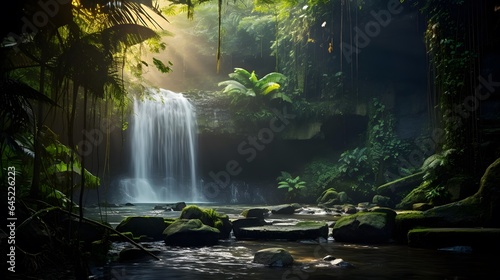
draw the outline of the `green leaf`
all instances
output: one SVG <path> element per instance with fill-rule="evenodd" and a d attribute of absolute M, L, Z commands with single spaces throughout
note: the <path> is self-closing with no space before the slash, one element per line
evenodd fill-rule
<path fill-rule="evenodd" d="M 280 87 L 280 85 L 276 83 L 272 82 L 265 84 L 263 87 L 259 88 L 260 92 L 260 94 L 265 96 L 266 95 L 271 92 L 279 89 Z"/>
<path fill-rule="evenodd" d="M 172 68 L 170 66 L 174 65 L 169 61 L 168 62 L 168 66 L 164 64 L 161 60 L 158 59 L 153 57 L 153 62 L 156 67 L 160 72 L 164 73 L 168 73 L 172 71 Z"/>
<path fill-rule="evenodd" d="M 271 100 L 272 99 L 280 99 L 284 101 L 289 103 L 293 103 L 290 97 L 283 93 L 279 92 L 275 92 L 270 95 Z"/>
<path fill-rule="evenodd" d="M 252 72 L 249 78 L 250 81 L 253 85 L 258 82 L 258 79 L 255 73 L 255 71 L 252 71 Z"/>

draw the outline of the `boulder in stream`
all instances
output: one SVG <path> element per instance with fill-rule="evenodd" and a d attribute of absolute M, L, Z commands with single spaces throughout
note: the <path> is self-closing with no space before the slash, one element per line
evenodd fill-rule
<path fill-rule="evenodd" d="M 297 203 L 293 203 L 291 204 L 287 204 L 279 205 L 271 207 L 271 210 L 272 214 L 291 215 L 295 213 L 296 211 L 297 210 L 303 208 Z"/>
<path fill-rule="evenodd" d="M 299 222 L 295 224 L 285 225 L 269 225 L 246 227 L 240 227 L 237 231 L 233 231 L 237 239 L 256 240 L 314 240 L 321 237 L 328 238 L 328 224 L 321 222 Z"/>
<path fill-rule="evenodd" d="M 394 227 L 394 221 L 396 214 L 393 210 L 389 211 L 386 208 L 374 211 L 366 212 L 358 212 L 358 213 L 340 218 L 335 224 L 333 228 L 333 236 L 335 240 L 340 242 L 363 243 L 375 243 L 388 242 L 392 239 L 392 235 Z"/>
<path fill-rule="evenodd" d="M 291 254 L 286 250 L 282 248 L 269 248 L 263 249 L 255 253 L 254 257 L 253 262 L 273 267 L 283 267 L 293 265 L 294 260 Z"/>
<path fill-rule="evenodd" d="M 217 244 L 219 239 L 220 231 L 217 229 L 204 224 L 198 219 L 179 219 L 166 228 L 163 233 L 164 239 L 166 245 L 188 247 L 193 247 L 208 246 Z"/>

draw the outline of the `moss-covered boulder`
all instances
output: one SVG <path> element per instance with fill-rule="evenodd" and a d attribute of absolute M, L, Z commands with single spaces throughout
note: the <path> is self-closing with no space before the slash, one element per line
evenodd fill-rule
<path fill-rule="evenodd" d="M 328 226 L 326 223 L 309 221 L 310 222 L 301 222 L 291 225 L 266 225 L 260 226 L 242 227 L 235 231 L 234 232 L 236 239 L 253 240 L 306 240 L 317 239 L 321 237 L 326 239 L 328 236 Z"/>
<path fill-rule="evenodd" d="M 286 250 L 282 248 L 266 248 L 268 249 L 263 249 L 256 252 L 254 256 L 253 262 L 256 263 L 261 264 L 272 267 L 283 267 L 293 265 L 294 260 L 291 254 Z"/>
<path fill-rule="evenodd" d="M 377 187 L 377 193 L 382 195 L 391 197 L 394 201 L 399 200 L 405 195 L 413 189 L 420 185 L 423 181 L 424 172 L 417 172 L 417 173 L 392 181 Z"/>
<path fill-rule="evenodd" d="M 358 213 L 340 218 L 335 224 L 332 231 L 333 238 L 337 241 L 341 242 L 360 243 L 382 243 L 391 241 L 393 236 L 394 222 L 394 214 L 381 211 L 375 212 L 358 212 Z"/>
<path fill-rule="evenodd" d="M 398 242 L 403 244 L 407 244 L 408 240 L 407 239 L 407 235 L 409 231 L 415 228 L 428 227 L 438 226 L 438 222 L 434 219 L 432 219 L 426 216 L 423 211 L 403 211 L 399 212 L 395 218 L 394 235 L 394 239 Z"/>
<path fill-rule="evenodd" d="M 478 184 L 472 180 L 471 176 L 458 175 L 447 180 L 443 185 L 438 198 L 430 199 L 428 194 L 435 191 L 435 186 L 426 181 L 423 182 L 412 190 L 395 207 L 399 209 L 410 210 L 414 204 L 421 203 L 426 203 L 445 204 L 463 199 L 474 194 L 478 189 Z"/>
<path fill-rule="evenodd" d="M 302 208 L 299 203 L 294 203 L 290 204 L 287 204 L 279 205 L 271 207 L 271 212 L 272 214 L 285 215 L 290 215 L 295 213 L 295 211 Z"/>
<path fill-rule="evenodd" d="M 374 196 L 372 199 L 372 203 L 379 206 L 384 207 L 389 207 L 393 206 L 392 203 L 391 198 L 387 196 L 378 195 L 374 195 Z"/>
<path fill-rule="evenodd" d="M 396 209 L 406 210 L 410 210 L 412 209 L 414 204 L 419 203 L 424 203 L 428 202 L 426 195 L 428 191 L 425 186 L 420 185 L 415 188 L 407 195 L 396 205 Z"/>
<path fill-rule="evenodd" d="M 442 227 L 500 227 L 500 157 L 487 168 L 480 181 L 480 188 L 474 195 L 459 201 L 435 207 L 424 212 L 425 216 L 430 217 L 434 219 L 438 219 Z"/>
<path fill-rule="evenodd" d="M 220 239 L 224 239 L 229 238 L 230 233 L 232 229 L 232 226 L 228 216 L 217 213 L 214 209 L 203 209 L 194 205 L 184 207 L 180 215 L 180 219 L 198 219 L 204 224 L 211 227 L 217 228 L 220 232 Z"/>
<path fill-rule="evenodd" d="M 266 223 L 263 219 L 253 218 L 244 218 L 242 219 L 237 219 L 232 221 L 232 226 L 233 232 L 235 236 L 240 236 L 240 229 L 242 228 L 253 227 L 257 227 L 266 225 Z"/>
<path fill-rule="evenodd" d="M 265 208 L 250 208 L 242 211 L 241 215 L 246 218 L 254 218 L 263 219 L 268 216 L 269 216 L 270 210 L 271 209 Z"/>
<path fill-rule="evenodd" d="M 326 190 L 318 197 L 317 202 L 319 206 L 324 207 L 330 207 L 336 204 L 340 204 L 339 194 L 334 188 L 330 188 Z"/>
<path fill-rule="evenodd" d="M 495 227 L 496 228 L 500 227 L 500 159 L 497 159 L 494 163 L 489 166 L 480 181 L 480 188 L 474 195 L 459 201 L 435 207 L 425 211 L 412 211 L 399 213 L 396 218 L 395 233 L 396 240 L 404 243 L 408 242 L 407 237 L 408 232 L 413 229 L 424 228 L 441 228 L 445 227 L 450 228 Z"/>
<path fill-rule="evenodd" d="M 138 237 L 142 235 L 148 236 L 156 240 L 161 240 L 163 237 L 162 233 L 170 222 L 162 217 L 136 216 L 127 217 L 121 221 L 119 225 L 117 225 L 116 230 L 120 232 L 131 232 L 134 236 Z"/>
<path fill-rule="evenodd" d="M 191 247 L 208 246 L 214 245 L 218 243 L 220 232 L 218 229 L 204 224 L 198 219 L 179 219 L 166 228 L 163 232 L 164 240 L 166 245 L 175 246 Z"/>

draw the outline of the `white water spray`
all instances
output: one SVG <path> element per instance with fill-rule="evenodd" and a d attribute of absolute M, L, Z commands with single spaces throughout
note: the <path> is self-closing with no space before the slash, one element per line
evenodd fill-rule
<path fill-rule="evenodd" d="M 131 163 L 133 178 L 122 180 L 120 184 L 125 200 L 133 202 L 156 202 L 199 201 L 196 168 L 196 158 L 197 134 L 196 116 L 192 104 L 181 94 L 163 89 L 159 90 L 151 90 L 150 95 L 143 101 L 134 99 L 134 115 L 131 126 L 131 152 L 132 156 Z"/>

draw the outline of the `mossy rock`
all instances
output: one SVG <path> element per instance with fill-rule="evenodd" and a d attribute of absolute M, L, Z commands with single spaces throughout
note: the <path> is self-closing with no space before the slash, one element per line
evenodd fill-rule
<path fill-rule="evenodd" d="M 425 216 L 439 221 L 440 227 L 474 227 L 483 226 L 483 219 L 485 212 L 485 210 L 480 203 L 480 198 L 476 196 L 472 196 L 468 198 L 460 201 L 439 206 L 424 211 Z"/>
<path fill-rule="evenodd" d="M 395 218 L 397 215 L 396 211 L 393 210 L 393 209 L 386 207 L 374 206 L 376 207 L 369 208 L 368 211 L 372 212 L 376 212 L 383 213 L 387 214 L 389 219 L 395 219 Z"/>
<path fill-rule="evenodd" d="M 230 233 L 232 229 L 232 226 L 227 215 L 222 215 L 218 213 L 213 209 L 203 209 L 195 205 L 191 205 L 184 208 L 181 213 L 180 219 L 198 219 L 204 224 L 208 226 L 217 228 L 220 232 L 220 239 L 224 239 L 229 238 Z"/>
<path fill-rule="evenodd" d="M 172 224 L 173 223 L 178 219 L 176 218 L 164 218 L 165 228 Z"/>
<path fill-rule="evenodd" d="M 403 211 L 405 212 L 400 212 L 396 215 L 395 220 L 394 235 L 394 239 L 398 242 L 403 244 L 407 244 L 408 242 L 407 236 L 409 231 L 416 228 L 429 227 L 438 226 L 439 222 L 438 219 L 429 217 L 426 216 L 423 211 Z"/>
<path fill-rule="evenodd" d="M 109 235 L 109 240 L 112 242 L 122 242 L 127 241 L 126 239 L 119 235 L 115 233 Z M 135 238 L 134 237 L 133 233 L 131 232 L 122 232 L 120 233 L 131 239 Z"/>
<path fill-rule="evenodd" d="M 382 243 L 391 241 L 393 236 L 394 222 L 394 215 L 382 212 L 358 212 L 358 213 L 340 218 L 335 224 L 332 230 L 332 235 L 335 240 L 340 242 L 363 243 Z"/>
<path fill-rule="evenodd" d="M 317 200 L 317 202 L 320 206 L 331 207 L 331 206 L 339 203 L 340 201 L 338 192 L 333 188 L 329 188 L 322 193 Z"/>
<path fill-rule="evenodd" d="M 132 217 L 127 217 L 121 221 L 119 225 L 116 228 L 117 231 L 122 232 L 130 232 L 136 237 L 143 235 L 149 236 L 155 240 L 160 240 L 164 237 L 162 234 L 166 227 L 164 218 L 160 217 L 138 216 L 134 216 Z"/>
<path fill-rule="evenodd" d="M 417 211 L 398 213 L 396 219 L 395 236 L 398 241 L 407 242 L 407 234 L 410 230 L 420 228 L 456 228 L 489 227 L 500 228 L 500 159 L 498 159 L 488 167 L 481 179 L 479 190 L 473 195 L 459 201 L 435 207 L 425 211 Z"/>
<path fill-rule="evenodd" d="M 291 254 L 286 250 L 282 248 L 269 248 L 263 249 L 258 251 L 254 256 L 253 262 L 256 263 L 261 264 L 272 267 L 284 267 L 289 266 L 294 264 L 294 260 Z"/>
<path fill-rule="evenodd" d="M 273 214 L 290 215 L 294 214 L 296 210 L 301 208 L 301 205 L 297 203 L 293 203 L 291 204 L 287 204 L 279 205 L 271 207 L 271 211 Z"/>
<path fill-rule="evenodd" d="M 179 219 L 165 229 L 163 233 L 164 239 L 166 245 L 176 246 L 191 247 L 208 246 L 217 244 L 219 239 L 220 231 L 213 227 L 204 224 L 198 219 Z"/>
<path fill-rule="evenodd" d="M 326 239 L 328 236 L 328 224 L 321 222 L 310 221 L 306 222 L 300 222 L 293 225 L 263 225 L 244 227 L 239 228 L 234 232 L 236 239 L 255 240 L 309 240 L 316 239 L 321 237 Z"/>
<path fill-rule="evenodd" d="M 411 210 L 414 204 L 417 203 L 428 202 L 428 200 L 426 197 L 427 191 L 424 187 L 420 186 L 418 186 L 418 187 L 414 189 L 407 195 L 402 199 L 400 203 L 396 205 L 396 209 L 409 210 Z"/>
<path fill-rule="evenodd" d="M 393 206 L 391 200 L 391 198 L 387 196 L 378 195 L 374 195 L 373 200 L 372 198 L 372 203 L 382 207 L 388 207 Z"/>
<path fill-rule="evenodd" d="M 241 215 L 246 218 L 254 218 L 263 219 L 269 215 L 270 211 L 268 208 L 249 208 L 251 209 L 246 209 L 242 211 Z"/>

